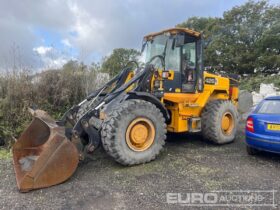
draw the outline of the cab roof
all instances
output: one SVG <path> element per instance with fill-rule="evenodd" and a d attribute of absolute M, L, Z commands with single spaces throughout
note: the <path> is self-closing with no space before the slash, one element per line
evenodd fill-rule
<path fill-rule="evenodd" d="M 151 33 L 145 36 L 144 35 L 144 39 L 148 40 L 151 39 L 156 36 L 162 34 L 167 33 L 176 34 L 182 32 L 186 33 L 192 36 L 199 38 L 201 35 L 201 33 L 187 28 L 175 27 L 177 28 L 172 28 L 160 31 L 160 32 Z"/>

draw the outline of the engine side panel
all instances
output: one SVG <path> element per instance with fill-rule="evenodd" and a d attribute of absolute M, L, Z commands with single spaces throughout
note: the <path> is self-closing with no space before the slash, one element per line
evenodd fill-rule
<path fill-rule="evenodd" d="M 204 91 L 200 93 L 164 93 L 164 102 L 166 107 L 171 114 L 171 120 L 167 127 L 168 131 L 173 132 L 186 132 L 192 130 L 198 130 L 194 127 L 190 128 L 190 125 L 193 126 L 192 119 L 199 119 L 202 111 L 206 105 L 208 101 L 215 100 L 232 100 L 233 104 L 237 106 L 238 96 L 238 87 L 231 87 L 229 78 L 223 77 L 205 72 L 204 75 Z"/>

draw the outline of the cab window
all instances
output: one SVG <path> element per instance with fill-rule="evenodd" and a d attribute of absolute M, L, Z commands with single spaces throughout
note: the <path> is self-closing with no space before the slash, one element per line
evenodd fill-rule
<path fill-rule="evenodd" d="M 196 43 L 194 42 L 190 42 L 192 43 L 186 43 L 182 48 L 182 86 L 183 92 L 192 92 L 194 89 L 194 84 L 196 80 Z"/>
<path fill-rule="evenodd" d="M 181 58 L 180 53 L 180 47 L 173 47 L 173 49 L 172 50 L 173 39 L 170 38 L 169 42 L 167 44 L 165 60 L 165 66 L 166 70 L 174 70 L 176 72 L 180 72 L 180 68 L 181 64 L 180 62 Z"/>

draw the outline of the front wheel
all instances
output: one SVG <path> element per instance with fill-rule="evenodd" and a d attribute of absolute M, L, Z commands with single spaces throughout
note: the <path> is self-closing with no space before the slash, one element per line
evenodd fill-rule
<path fill-rule="evenodd" d="M 134 165 L 148 162 L 156 158 L 162 149 L 166 138 L 166 127 L 165 120 L 160 110 L 156 106 L 149 102 L 142 100 L 129 100 L 122 103 L 107 116 L 103 124 L 101 134 L 103 146 L 106 152 L 118 162 L 124 165 Z"/>

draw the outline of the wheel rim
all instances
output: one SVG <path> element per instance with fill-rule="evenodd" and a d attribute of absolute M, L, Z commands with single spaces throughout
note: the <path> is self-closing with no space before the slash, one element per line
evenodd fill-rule
<path fill-rule="evenodd" d="M 232 135 L 231 134 L 234 128 L 234 120 L 233 116 L 230 112 L 226 112 L 222 117 L 221 124 L 221 128 L 224 134 L 228 135 Z"/>
<path fill-rule="evenodd" d="M 155 129 L 153 123 L 149 120 L 145 118 L 140 117 L 133 120 L 128 127 L 126 133 L 126 142 L 130 149 L 134 150 L 135 151 L 144 151 L 148 149 L 153 143 L 155 138 Z"/>

